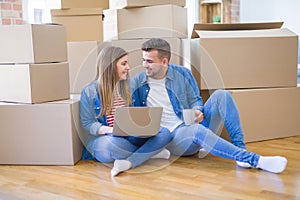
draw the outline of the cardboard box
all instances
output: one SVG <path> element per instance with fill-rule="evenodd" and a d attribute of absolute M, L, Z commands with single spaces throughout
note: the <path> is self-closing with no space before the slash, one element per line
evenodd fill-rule
<path fill-rule="evenodd" d="M 170 4 L 179 6 L 184 7 L 185 5 L 185 0 L 109 0 L 109 8 L 112 9 L 122 9 L 126 8 L 145 7 L 150 6 L 163 5 Z"/>
<path fill-rule="evenodd" d="M 138 73 L 145 70 L 145 69 L 142 65 L 142 52 L 141 48 L 142 44 L 143 43 L 149 39 L 134 39 L 132 40 L 117 40 L 111 41 L 111 43 L 110 44 L 114 46 L 118 46 L 126 50 L 129 54 L 129 64 L 131 69 L 130 70 L 130 77 L 133 77 Z M 164 39 L 169 42 L 169 43 L 171 47 L 171 56 L 170 63 L 180 65 L 182 65 L 181 48 L 181 39 L 179 38 L 162 38 Z"/>
<path fill-rule="evenodd" d="M 62 63 L 55 63 L 33 64 L 22 64 L 0 65 L 0 101 L 14 102 L 25 103 L 36 103 L 67 99 L 69 98 L 69 70 L 67 61 Z"/>
<path fill-rule="evenodd" d="M 67 61 L 66 33 L 65 27 L 60 25 L 42 24 L 23 24 L 25 25 L 20 25 L 0 26 L 0 38 L 1 42 L 0 49 L 0 63 L 34 63 L 57 62 L 62 62 Z"/>
<path fill-rule="evenodd" d="M 187 38 L 187 9 L 185 8 L 174 5 L 161 5 L 159 6 L 155 6 L 138 8 L 126 9 L 112 9 L 102 10 L 105 16 L 103 24 L 104 38 L 105 41 L 113 40 L 130 39 L 136 39 L 158 37 L 168 37 Z"/>
<path fill-rule="evenodd" d="M 67 42 L 68 48 L 69 73 L 70 79 L 70 93 L 81 93 L 82 88 L 96 78 L 97 70 L 97 57 L 100 51 L 105 45 L 104 43 L 97 41 L 73 41 L 73 42 Z"/>
<path fill-rule="evenodd" d="M 85 1 L 79 0 L 61 0 L 61 7 L 62 9 L 79 8 L 99 8 L 108 9 L 109 7 L 109 0 L 83 0 Z"/>
<path fill-rule="evenodd" d="M 73 165 L 80 160 L 83 147 L 81 140 L 82 139 L 81 130 L 76 127 L 80 127 L 79 118 L 79 100 L 68 100 L 48 103 L 38 104 L 22 104 L 0 103 L 0 124 L 1 128 L 0 143 L 0 164 L 34 165 Z"/>
<path fill-rule="evenodd" d="M 287 137 L 300 135 L 300 125 L 299 121 L 300 117 L 300 87 L 293 87 L 289 88 L 280 88 L 258 89 L 230 90 L 238 108 L 240 115 L 241 122 L 245 138 L 245 142 L 252 142 Z M 228 133 L 224 127 L 221 135 L 228 135 Z"/>
<path fill-rule="evenodd" d="M 198 82 L 200 89 L 215 89 L 220 88 L 231 89 L 242 88 L 293 87 L 297 85 L 297 76 L 298 35 L 285 28 L 280 29 L 281 23 L 255 23 L 249 24 L 212 24 L 210 25 L 204 24 L 202 28 L 202 24 L 195 25 L 193 37 L 200 37 L 195 39 L 191 39 L 191 57 L 192 71 Z M 214 30 L 209 32 L 209 28 Z"/>
<path fill-rule="evenodd" d="M 103 22 L 102 24 L 103 17 L 102 12 L 102 8 L 73 8 L 71 9 L 67 9 L 63 10 L 59 9 L 52 9 L 51 12 L 52 22 L 60 24 L 63 24 L 66 28 L 67 37 L 67 41 L 92 41 L 90 40 L 103 41 Z"/>

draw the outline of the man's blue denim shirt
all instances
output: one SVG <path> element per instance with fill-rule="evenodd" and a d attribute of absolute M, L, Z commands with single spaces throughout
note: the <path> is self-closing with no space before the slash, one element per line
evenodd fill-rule
<path fill-rule="evenodd" d="M 174 110 L 178 118 L 182 119 L 182 109 L 191 109 L 189 108 L 198 109 L 203 111 L 203 103 L 198 86 L 190 70 L 184 67 L 171 64 L 169 64 L 167 73 L 166 78 L 166 89 Z M 133 106 L 146 106 L 147 99 L 150 88 L 147 81 L 148 80 L 145 72 L 142 72 L 133 78 L 130 83 L 131 88 L 132 92 L 132 102 Z"/>

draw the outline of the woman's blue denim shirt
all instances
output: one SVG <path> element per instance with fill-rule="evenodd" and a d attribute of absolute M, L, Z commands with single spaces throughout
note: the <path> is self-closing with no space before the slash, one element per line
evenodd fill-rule
<path fill-rule="evenodd" d="M 102 125 L 108 125 L 107 122 L 106 116 L 98 117 L 97 116 L 99 115 L 100 111 L 100 100 L 98 92 L 98 84 L 96 80 L 95 80 L 83 88 L 80 99 L 80 118 L 82 126 L 88 133 L 94 136 L 97 136 L 97 133 L 99 129 Z"/>
<path fill-rule="evenodd" d="M 184 67 L 171 64 L 169 64 L 167 73 L 166 78 L 166 86 L 167 92 L 174 110 L 178 118 L 182 119 L 182 109 L 188 109 L 192 108 L 197 109 L 203 111 L 203 103 L 198 86 L 190 70 Z M 148 80 L 145 72 L 142 72 L 135 77 L 131 82 L 132 98 L 132 102 L 133 106 L 147 106 L 146 103 L 150 88 L 147 81 Z"/>

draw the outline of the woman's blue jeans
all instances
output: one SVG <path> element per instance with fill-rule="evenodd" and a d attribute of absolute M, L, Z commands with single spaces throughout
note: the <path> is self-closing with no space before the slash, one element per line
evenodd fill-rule
<path fill-rule="evenodd" d="M 129 136 L 125 137 L 120 137 L 108 135 L 99 136 L 95 140 L 90 143 L 91 144 L 90 148 L 90 152 L 94 155 L 95 159 L 101 162 L 108 163 L 113 162 L 116 160 L 126 159 L 131 162 L 133 168 L 140 165 L 162 150 L 170 142 L 172 137 L 169 130 L 165 128 L 161 128 L 157 135 L 151 137 L 145 138 Z"/>
<path fill-rule="evenodd" d="M 252 166 L 256 166 L 260 155 L 244 150 L 246 149 L 243 133 L 240 122 L 239 113 L 230 93 L 224 90 L 216 90 L 211 96 L 204 105 L 204 121 L 200 124 L 195 124 L 188 126 L 184 124 L 179 126 L 171 133 L 173 137 L 171 142 L 167 148 L 175 155 L 182 156 L 193 155 L 202 147 L 214 155 L 251 164 Z M 223 122 L 230 135 L 231 143 L 219 137 L 217 133 L 221 130 Z"/>

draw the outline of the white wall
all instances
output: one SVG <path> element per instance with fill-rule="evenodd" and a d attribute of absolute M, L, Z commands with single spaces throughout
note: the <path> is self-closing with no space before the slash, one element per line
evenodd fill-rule
<path fill-rule="evenodd" d="M 276 21 L 284 21 L 283 27 L 286 27 L 293 31 L 299 35 L 300 35 L 300 1 L 298 0 L 240 0 L 240 20 L 241 22 Z"/>
<path fill-rule="evenodd" d="M 294 32 L 298 35 L 300 35 L 300 0 L 240 0 L 240 22 L 252 22 L 275 21 L 284 21 L 283 27 L 288 28 Z M 300 63 L 300 43 L 299 41 L 298 59 L 298 63 Z"/>

